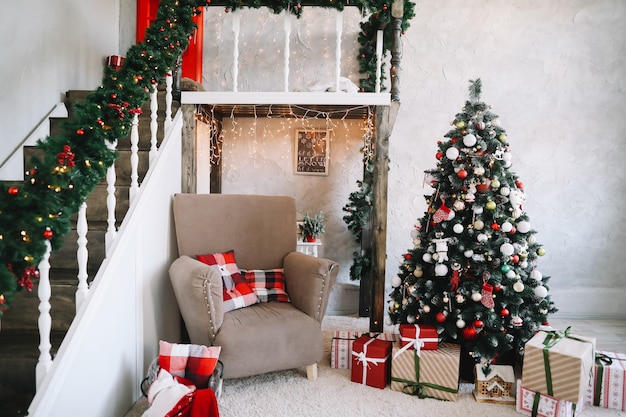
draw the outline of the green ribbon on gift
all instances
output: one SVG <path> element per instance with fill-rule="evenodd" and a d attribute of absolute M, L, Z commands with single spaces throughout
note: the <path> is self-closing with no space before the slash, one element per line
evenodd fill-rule
<path fill-rule="evenodd" d="M 406 384 L 401 391 L 411 395 L 415 395 L 419 398 L 434 398 L 426 394 L 425 388 L 431 388 L 450 393 L 458 393 L 458 389 L 443 386 L 427 382 L 419 382 L 420 378 L 420 358 L 417 351 L 413 350 L 415 375 L 415 381 L 394 377 L 391 378 L 392 381 L 399 382 Z M 405 391 L 408 387 L 411 391 Z"/>
<path fill-rule="evenodd" d="M 566 329 L 561 331 L 545 331 L 546 337 L 543 342 L 544 347 L 543 348 L 544 366 L 546 378 L 547 392 L 548 395 L 553 396 L 553 387 L 551 371 L 549 360 L 549 350 L 562 340 L 566 338 L 586 343 L 592 343 L 588 340 L 585 340 L 571 335 L 571 326 Z M 594 353 L 592 350 L 592 356 Z"/>

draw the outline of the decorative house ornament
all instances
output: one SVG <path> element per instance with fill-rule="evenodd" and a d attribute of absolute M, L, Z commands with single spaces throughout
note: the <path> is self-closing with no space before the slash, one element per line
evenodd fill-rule
<path fill-rule="evenodd" d="M 475 364 L 475 385 L 474 396 L 477 402 L 489 402 L 503 404 L 515 404 L 514 387 L 515 377 L 513 367 L 509 365 L 490 365 L 489 368 L 485 368 L 480 364 Z M 488 373 L 485 373 L 486 369 L 490 369 Z"/>

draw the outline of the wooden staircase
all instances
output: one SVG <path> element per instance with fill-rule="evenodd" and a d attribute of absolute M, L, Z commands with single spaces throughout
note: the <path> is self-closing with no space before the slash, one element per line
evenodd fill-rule
<path fill-rule="evenodd" d="M 2 318 L 0 333 L 0 417 L 25 416 L 35 392 L 35 369 L 39 355 L 39 339 L 38 320 L 39 314 L 38 283 L 36 280 L 32 292 L 18 292 L 12 306 Z M 78 279 L 76 214 L 74 215 L 72 229 L 63 239 L 63 246 L 50 256 L 51 310 L 52 322 L 51 341 L 53 358 L 56 353 L 74 317 L 76 309 L 75 295 Z M 105 235 L 107 228 L 107 184 L 104 178 L 87 198 L 88 241 L 87 246 L 89 253 L 87 271 L 90 284 L 105 257 Z M 130 141 L 128 137 L 118 140 L 117 148 L 119 156 L 115 163 L 116 179 L 116 227 L 119 227 L 129 206 L 129 191 L 131 182 Z M 150 131 L 150 103 L 146 102 L 142 109 L 143 113 L 139 117 L 139 145 L 138 181 L 140 185 L 149 167 Z M 165 118 L 165 92 L 158 91 L 158 123 L 157 142 L 159 146 L 163 138 L 163 122 Z M 73 103 L 85 100 L 90 91 L 68 91 L 65 98 L 69 119 L 73 116 Z M 62 131 L 65 119 L 50 118 L 51 137 Z M 31 157 L 41 151 L 34 147 L 24 147 L 25 168 L 29 170 Z M 172 102 L 173 115 L 180 105 L 176 102 Z"/>

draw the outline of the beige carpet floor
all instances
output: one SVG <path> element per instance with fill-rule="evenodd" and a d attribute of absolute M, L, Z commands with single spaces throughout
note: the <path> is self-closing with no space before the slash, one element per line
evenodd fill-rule
<path fill-rule="evenodd" d="M 219 401 L 220 413 L 222 417 L 336 417 L 372 416 L 407 417 L 509 417 L 520 416 L 513 405 L 490 404 L 476 402 L 472 394 L 473 384 L 462 382 L 460 386 L 461 394 L 457 402 L 449 402 L 432 399 L 421 399 L 386 388 L 382 390 L 351 382 L 349 370 L 330 368 L 330 342 L 333 330 L 345 330 L 368 331 L 369 319 L 344 316 L 327 316 L 323 322 L 325 354 L 323 359 L 318 365 L 318 379 L 312 382 L 307 379 L 304 369 L 299 369 L 277 372 L 251 377 L 224 381 L 222 395 Z M 586 405 L 582 417 L 607 417 L 626 416 L 626 413 Z M 133 408 L 126 417 L 141 416 L 147 402 L 142 399 Z M 599 344 L 601 349 L 609 349 Z"/>

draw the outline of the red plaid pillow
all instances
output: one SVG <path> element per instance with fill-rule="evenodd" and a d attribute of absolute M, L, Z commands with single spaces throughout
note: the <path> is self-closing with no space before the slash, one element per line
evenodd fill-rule
<path fill-rule="evenodd" d="M 173 376 L 182 377 L 191 381 L 199 389 L 207 388 L 209 379 L 215 369 L 221 349 L 220 345 L 208 347 L 202 345 L 169 343 L 165 341 L 159 341 L 160 350 L 159 355 L 159 366 L 167 371 Z"/>
<path fill-rule="evenodd" d="M 242 271 L 246 281 L 255 292 L 260 302 L 268 302 L 272 301 L 285 302 L 290 302 L 288 295 L 285 291 L 284 269 L 272 269 L 270 270 L 248 270 Z"/>
<path fill-rule="evenodd" d="M 249 306 L 257 303 L 258 299 L 254 292 L 242 277 L 239 269 L 236 263 L 234 252 L 233 250 L 223 253 L 203 255 L 197 255 L 196 258 L 200 261 L 204 263 L 218 268 L 222 276 L 223 288 L 223 307 L 225 312 Z"/>

